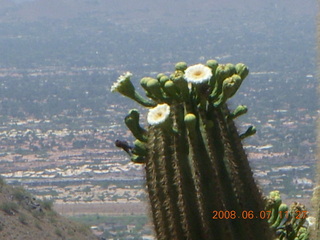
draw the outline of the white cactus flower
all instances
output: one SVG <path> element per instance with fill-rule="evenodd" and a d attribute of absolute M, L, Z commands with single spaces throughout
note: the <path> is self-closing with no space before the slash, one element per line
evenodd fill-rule
<path fill-rule="evenodd" d="M 197 64 L 189 67 L 185 70 L 184 79 L 189 83 L 196 84 L 200 84 L 206 82 L 208 82 L 212 76 L 212 72 L 210 68 L 202 64 Z"/>
<path fill-rule="evenodd" d="M 148 117 L 147 115 L 147 120 L 150 125 L 158 125 L 164 123 L 168 118 L 170 114 L 170 106 L 166 104 L 158 104 L 157 106 L 149 110 Z"/>

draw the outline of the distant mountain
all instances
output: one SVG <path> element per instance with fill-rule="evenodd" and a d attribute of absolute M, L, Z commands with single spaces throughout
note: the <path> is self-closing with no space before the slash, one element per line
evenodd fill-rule
<path fill-rule="evenodd" d="M 16 187 L 14 188 L 4 183 L 3 179 L 0 179 L 0 239 L 11 240 L 15 239 L 32 240 L 38 239 L 53 240 L 61 239 L 84 240 L 95 240 L 99 239 L 92 234 L 89 228 L 79 223 L 75 223 L 60 216 L 52 208 L 52 203 L 49 201 L 41 201 L 37 200 L 29 193 L 21 187 Z"/>

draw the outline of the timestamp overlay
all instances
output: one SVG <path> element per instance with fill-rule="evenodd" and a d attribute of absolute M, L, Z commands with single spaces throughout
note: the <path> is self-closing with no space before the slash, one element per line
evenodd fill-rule
<path fill-rule="evenodd" d="M 216 211 L 218 210 L 212 211 L 212 220 L 227 219 L 269 219 L 272 215 L 272 211 L 270 210 L 265 210 L 257 212 L 252 211 L 250 210 L 246 210 L 239 212 L 232 210 L 228 211 L 228 210 L 221 211 L 223 210 L 218 211 Z M 295 211 L 294 214 L 294 218 L 297 219 L 301 219 L 309 217 L 307 215 L 308 211 Z M 283 218 L 288 218 L 288 217 L 290 213 L 289 211 L 279 211 L 280 217 Z"/>

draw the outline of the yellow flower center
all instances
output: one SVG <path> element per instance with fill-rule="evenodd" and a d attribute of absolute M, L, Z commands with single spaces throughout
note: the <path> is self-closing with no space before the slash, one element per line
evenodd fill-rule
<path fill-rule="evenodd" d="M 194 72 L 194 76 L 197 77 L 201 77 L 203 74 L 203 72 L 199 70 L 198 70 Z"/>
<path fill-rule="evenodd" d="M 157 119 L 161 118 L 163 116 L 162 112 L 158 112 L 156 115 Z"/>

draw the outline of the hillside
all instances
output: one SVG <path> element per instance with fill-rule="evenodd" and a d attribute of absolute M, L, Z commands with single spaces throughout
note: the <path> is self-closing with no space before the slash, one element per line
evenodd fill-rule
<path fill-rule="evenodd" d="M 11 240 L 15 239 L 32 240 L 38 239 L 45 240 L 57 240 L 61 239 L 76 240 L 93 240 L 98 239 L 91 232 L 89 228 L 79 223 L 75 223 L 62 217 L 52 210 L 52 202 L 36 200 L 33 196 L 21 187 L 16 187 L 14 188 L 8 185 L 0 178 L 0 239 Z"/>

